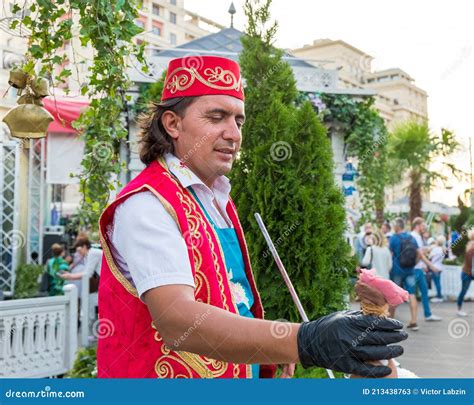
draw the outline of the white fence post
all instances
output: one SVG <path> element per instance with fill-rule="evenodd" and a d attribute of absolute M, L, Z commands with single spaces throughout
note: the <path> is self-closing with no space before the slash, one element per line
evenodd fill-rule
<path fill-rule="evenodd" d="M 65 296 L 69 298 L 69 306 L 68 310 L 69 314 L 65 327 L 69 339 L 66 339 L 65 356 L 65 362 L 69 369 L 71 369 L 73 365 L 75 359 L 76 353 L 78 346 L 78 321 L 77 317 L 78 311 L 78 292 L 76 286 L 72 284 L 67 284 L 69 285 L 64 285 L 63 289 L 65 293 Z"/>
<path fill-rule="evenodd" d="M 64 286 L 65 295 L 60 296 L 13 300 L 0 302 L 0 378 L 41 378 L 55 376 L 66 373 L 71 369 L 77 351 L 77 288 L 73 285 Z"/>

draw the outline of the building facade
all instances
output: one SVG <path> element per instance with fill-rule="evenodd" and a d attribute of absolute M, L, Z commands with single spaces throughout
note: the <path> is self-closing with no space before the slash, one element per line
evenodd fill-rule
<path fill-rule="evenodd" d="M 401 69 L 396 68 L 379 71 L 373 71 L 372 66 L 373 57 L 359 49 L 341 40 L 320 39 L 315 41 L 310 45 L 306 45 L 301 48 L 291 50 L 294 55 L 300 57 L 317 66 L 322 66 L 326 68 L 339 70 L 339 86 L 345 88 L 371 89 L 376 92 L 376 106 L 389 129 L 398 123 L 410 119 L 428 119 L 427 102 L 428 95 L 425 91 L 414 84 L 414 79 Z"/>

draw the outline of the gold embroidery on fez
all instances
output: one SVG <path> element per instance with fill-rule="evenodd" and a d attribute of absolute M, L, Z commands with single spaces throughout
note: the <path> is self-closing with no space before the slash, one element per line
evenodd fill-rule
<path fill-rule="evenodd" d="M 196 69 L 194 68 L 181 67 L 177 68 L 170 74 L 165 86 L 173 95 L 178 91 L 183 91 L 190 88 L 196 79 L 206 86 L 214 89 L 223 90 L 235 90 L 239 91 L 242 85 L 241 78 L 237 79 L 232 71 L 226 70 L 219 66 L 213 68 L 208 68 L 203 71 L 206 78 L 202 77 Z M 222 84 L 216 84 L 220 82 Z"/>

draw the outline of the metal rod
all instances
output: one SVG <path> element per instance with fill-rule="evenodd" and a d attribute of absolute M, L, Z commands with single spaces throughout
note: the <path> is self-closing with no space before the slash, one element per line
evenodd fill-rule
<path fill-rule="evenodd" d="M 258 225 L 265 239 L 275 261 L 280 271 L 286 285 L 294 302 L 303 321 L 308 322 L 309 320 L 299 298 L 293 285 L 283 264 L 277 251 L 267 230 L 259 213 L 254 213 Z M 326 369 L 327 372 L 330 378 L 335 378 L 332 370 Z"/>

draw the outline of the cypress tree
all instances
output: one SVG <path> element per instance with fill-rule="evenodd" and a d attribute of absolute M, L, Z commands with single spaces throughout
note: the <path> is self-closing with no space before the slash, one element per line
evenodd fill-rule
<path fill-rule="evenodd" d="M 248 21 L 246 33 L 242 40 L 244 50 L 240 57 L 240 63 L 245 80 L 246 110 L 247 121 L 244 126 L 241 154 L 231 173 L 233 188 L 232 195 L 245 231 L 256 281 L 269 319 L 284 319 L 297 321 L 301 319 L 254 218 L 254 212 L 260 212 L 310 320 L 344 307 L 343 297 L 348 290 L 348 270 L 352 263 L 349 253 L 349 247 L 344 239 L 345 217 L 342 195 L 334 180 L 332 151 L 325 127 L 321 124 L 309 101 L 297 106 L 298 92 L 291 68 L 283 58 L 283 52 L 272 45 L 277 28 L 276 23 L 267 28 L 270 18 L 269 8 L 272 0 L 246 0 L 245 10 Z"/>

